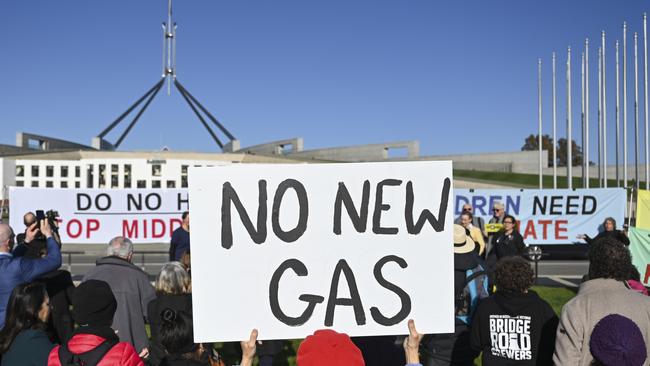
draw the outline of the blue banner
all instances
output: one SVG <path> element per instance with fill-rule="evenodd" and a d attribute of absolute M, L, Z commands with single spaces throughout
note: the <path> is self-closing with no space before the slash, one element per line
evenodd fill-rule
<path fill-rule="evenodd" d="M 520 189 L 478 189 L 474 190 L 462 189 L 454 189 L 454 207 L 455 217 L 459 217 L 463 204 L 469 204 L 473 206 L 474 216 L 482 217 L 487 224 L 492 216 L 491 210 L 494 204 L 498 202 L 504 204 L 506 214 L 513 215 L 518 222 L 518 229 L 527 244 L 556 244 L 585 243 L 576 236 L 583 234 L 593 237 L 603 230 L 602 224 L 607 217 L 615 218 L 619 230 L 624 220 L 626 204 L 626 191 L 621 188 L 599 188 L 597 189 L 578 189 L 574 190 L 564 189 L 528 190 Z"/>

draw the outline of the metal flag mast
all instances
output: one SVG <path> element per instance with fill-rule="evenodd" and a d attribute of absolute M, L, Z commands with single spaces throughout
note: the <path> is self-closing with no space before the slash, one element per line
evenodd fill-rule
<path fill-rule="evenodd" d="M 539 189 L 543 189 L 543 175 L 542 152 L 542 88 L 541 84 L 542 80 L 541 76 L 542 70 L 542 61 L 540 57 L 538 60 L 538 139 L 539 161 Z"/>
<path fill-rule="evenodd" d="M 584 163 L 584 167 L 586 179 L 585 183 L 584 188 L 589 188 L 590 184 L 590 163 L 589 140 L 589 42 L 588 37 L 585 41 L 585 52 L 584 50 L 585 58 L 585 139 L 583 157 Z"/>
<path fill-rule="evenodd" d="M 556 60 L 555 51 L 552 54 L 552 130 L 553 136 L 552 140 L 553 150 L 552 154 L 553 158 L 553 188 L 557 190 L 557 148 L 556 113 Z"/>
<path fill-rule="evenodd" d="M 604 188 L 608 188 L 608 177 L 607 170 L 608 166 L 607 149 L 607 124 L 606 95 L 606 65 L 605 42 L 605 31 L 602 31 L 601 36 L 602 67 L 602 136 L 603 152 L 602 156 L 603 160 L 603 184 Z"/>
<path fill-rule="evenodd" d="M 572 189 L 573 187 L 573 158 L 572 154 L 573 146 L 573 141 L 571 133 L 572 122 L 571 115 L 571 46 L 567 50 L 566 73 L 567 106 L 567 117 L 566 121 L 567 125 L 567 183 L 567 188 Z"/>
<path fill-rule="evenodd" d="M 97 136 L 100 142 L 96 148 L 117 149 L 164 85 L 165 81 L 167 82 L 167 94 L 171 94 L 172 85 L 176 88 L 186 102 L 217 145 L 223 150 L 224 144 L 215 133 L 206 120 L 206 116 L 219 131 L 226 136 L 229 142 L 233 142 L 236 138 L 179 82 L 176 76 L 176 33 L 177 25 L 172 19 L 172 0 L 168 0 L 167 17 L 167 22 L 162 22 L 163 36 L 162 61 L 162 76 L 160 80 L 140 98 L 106 128 Z M 133 111 L 144 103 L 127 127 L 113 145 L 103 138 L 119 124 Z"/>

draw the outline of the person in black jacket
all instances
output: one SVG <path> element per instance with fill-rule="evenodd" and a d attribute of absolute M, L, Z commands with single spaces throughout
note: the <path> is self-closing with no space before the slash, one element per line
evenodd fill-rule
<path fill-rule="evenodd" d="M 470 326 L 472 311 L 476 311 L 476 305 L 465 300 L 471 300 L 464 297 L 468 270 L 476 272 L 483 272 L 480 260 L 475 251 L 476 244 L 461 225 L 454 225 L 454 293 L 455 303 L 454 316 L 455 324 L 453 333 L 443 334 L 426 334 L 422 340 L 423 363 L 428 366 L 472 366 L 478 353 L 470 348 Z M 482 291 L 477 291 L 476 299 L 487 296 L 487 290 L 484 286 Z M 486 281 L 485 273 L 481 278 Z"/>
<path fill-rule="evenodd" d="M 50 314 L 49 299 L 44 284 L 35 282 L 18 285 L 14 288 L 9 299 L 6 315 L 6 322 L 0 333 L 0 354 L 2 354 L 1 366 L 21 365 L 28 366 L 39 366 L 47 364 L 49 354 L 54 345 L 46 332 L 48 319 Z"/>
<path fill-rule="evenodd" d="M 493 269 L 497 261 L 508 256 L 523 256 L 526 246 L 521 235 L 516 229 L 516 219 L 510 215 L 506 215 L 503 220 L 504 229 L 497 237 L 492 247 L 488 253 L 486 262 L 489 268 Z"/>
<path fill-rule="evenodd" d="M 158 366 L 166 355 L 166 351 L 160 342 L 160 333 L 161 319 L 160 314 L 166 309 L 170 309 L 174 311 L 182 311 L 191 314 L 192 310 L 191 281 L 190 276 L 180 262 L 169 262 L 163 266 L 155 282 L 156 298 L 149 302 L 146 313 L 151 314 L 150 319 L 150 328 L 151 336 L 149 357 L 146 363 L 151 366 Z M 212 346 L 211 343 L 207 348 L 211 350 Z"/>
<path fill-rule="evenodd" d="M 629 239 L 624 231 L 616 229 L 616 220 L 611 217 L 607 217 L 604 221 L 602 225 L 604 231 L 598 233 L 596 237 L 592 238 L 585 234 L 578 235 L 577 238 L 585 240 L 587 244 L 591 244 L 597 240 L 606 237 L 610 237 L 618 241 L 627 246 L 630 244 Z"/>
<path fill-rule="evenodd" d="M 483 366 L 504 365 L 551 365 L 558 319 L 551 306 L 534 292 L 530 290 L 534 280 L 534 275 L 529 263 L 521 257 L 511 256 L 498 261 L 494 273 L 497 290 L 495 294 L 481 301 L 472 320 L 470 343 L 472 348 L 476 351 L 482 351 L 482 362 Z"/>

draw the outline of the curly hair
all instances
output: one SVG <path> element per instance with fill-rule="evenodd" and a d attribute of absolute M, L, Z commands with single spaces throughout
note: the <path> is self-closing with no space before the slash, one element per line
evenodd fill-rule
<path fill-rule="evenodd" d="M 630 275 L 630 269 L 632 265 L 630 252 L 621 242 L 609 237 L 605 237 L 595 241 L 590 247 L 589 256 L 589 278 L 592 279 L 600 278 L 611 279 L 622 281 L 628 280 Z"/>
<path fill-rule="evenodd" d="M 521 257 L 515 256 L 509 256 L 498 261 L 495 267 L 494 276 L 495 284 L 498 292 L 521 293 L 525 292 L 534 284 L 534 273 L 529 263 Z"/>

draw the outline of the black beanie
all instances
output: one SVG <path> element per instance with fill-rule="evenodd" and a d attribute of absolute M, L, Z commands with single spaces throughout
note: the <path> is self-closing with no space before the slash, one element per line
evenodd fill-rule
<path fill-rule="evenodd" d="M 72 298 L 72 303 L 73 307 L 72 314 L 74 319 L 79 325 L 102 326 L 112 326 L 113 318 L 117 308 L 117 303 L 112 291 L 108 283 L 98 280 L 89 280 L 80 284 L 74 291 Z"/>

